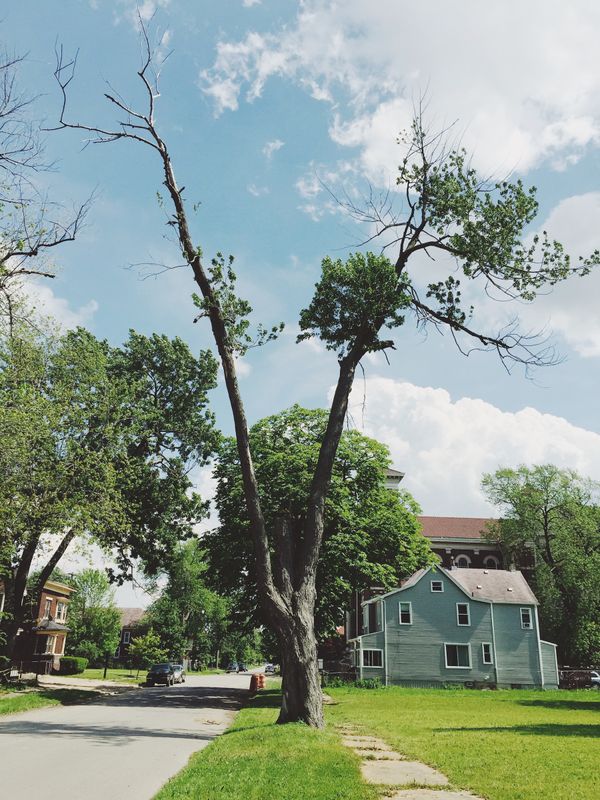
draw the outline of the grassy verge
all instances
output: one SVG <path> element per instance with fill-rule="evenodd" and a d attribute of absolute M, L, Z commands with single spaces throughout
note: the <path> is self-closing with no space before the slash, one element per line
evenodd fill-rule
<path fill-rule="evenodd" d="M 167 784 L 156 796 L 155 800 L 230 800 L 236 798 L 247 800 L 373 800 L 379 795 L 370 788 L 364 785 L 359 775 L 358 760 L 353 753 L 341 745 L 337 736 L 332 730 L 320 731 L 311 730 L 302 725 L 277 726 L 273 724 L 278 713 L 279 697 L 277 690 L 270 690 L 263 693 L 238 714 L 233 726 L 204 750 L 192 757 L 187 767 Z"/>
<path fill-rule="evenodd" d="M 556 800 L 589 800 L 600 795 L 600 775 L 598 768 L 600 725 L 600 693 L 589 691 L 559 692 L 521 691 L 478 692 L 466 690 L 421 690 L 395 688 L 378 690 L 327 689 L 337 704 L 328 708 L 328 720 L 337 724 L 348 723 L 379 736 L 400 752 L 423 761 L 442 770 L 457 787 L 470 789 L 490 800 L 537 800 L 549 796 Z"/>
<path fill-rule="evenodd" d="M 0 691 L 0 715 L 10 714 L 47 706 L 76 704 L 85 702 L 95 698 L 99 694 L 94 691 L 74 689 L 37 689 L 25 689 L 17 688 L 6 691 Z"/>

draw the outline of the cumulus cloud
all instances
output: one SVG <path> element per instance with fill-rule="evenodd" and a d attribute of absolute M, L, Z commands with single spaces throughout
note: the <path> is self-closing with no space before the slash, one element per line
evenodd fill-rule
<path fill-rule="evenodd" d="M 35 308 L 36 312 L 44 316 L 53 318 L 64 329 L 71 329 L 81 326 L 89 325 L 99 307 L 97 301 L 93 299 L 78 308 L 73 308 L 66 298 L 58 297 L 47 283 L 29 283 L 26 288 L 26 292 L 31 305 Z"/>
<path fill-rule="evenodd" d="M 280 139 L 276 139 L 268 142 L 263 147 L 262 151 L 266 158 L 270 160 L 275 152 L 279 150 L 283 147 L 285 143 Z"/>
<path fill-rule="evenodd" d="M 366 380 L 366 402 L 362 383 L 353 390 L 350 405 L 352 417 L 357 427 L 390 447 L 394 466 L 407 473 L 403 484 L 416 498 L 426 514 L 457 516 L 485 516 L 494 514 L 494 508 L 487 504 L 480 489 L 481 475 L 503 466 L 526 464 L 553 463 L 561 467 L 571 468 L 600 481 L 600 434 L 573 425 L 563 418 L 542 413 L 532 408 L 524 408 L 514 413 L 504 411 L 487 402 L 469 397 L 453 400 L 445 389 L 419 386 L 382 377 L 371 377 Z"/>
<path fill-rule="evenodd" d="M 427 91 L 430 117 L 435 125 L 444 126 L 458 119 L 463 143 L 474 153 L 475 165 L 490 174 L 514 168 L 524 172 L 545 162 L 560 170 L 579 159 L 587 147 L 600 141 L 600 72 L 597 68 L 596 32 L 600 24 L 600 7 L 589 3 L 567 4 L 554 0 L 508 1 L 498 5 L 469 0 L 455 5 L 440 0 L 416 5 L 405 0 L 382 0 L 374 5 L 355 0 L 335 4 L 324 0 L 304 0 L 294 20 L 267 32 L 252 31 L 239 41 L 220 41 L 213 66 L 200 75 L 200 86 L 214 99 L 216 113 L 237 109 L 241 97 L 251 102 L 262 94 L 266 82 L 278 76 L 294 82 L 315 98 L 332 104 L 331 137 L 340 144 L 358 149 L 358 158 L 372 180 L 390 179 L 398 160 L 393 154 L 393 139 L 412 112 L 413 99 Z"/>
<path fill-rule="evenodd" d="M 261 4 L 262 0 L 242 0 L 242 5 L 247 8 L 253 7 L 253 6 Z"/>
<path fill-rule="evenodd" d="M 260 197 L 269 194 L 269 188 L 265 186 L 257 186 L 254 184 L 250 184 L 246 187 L 248 192 L 255 197 Z"/>

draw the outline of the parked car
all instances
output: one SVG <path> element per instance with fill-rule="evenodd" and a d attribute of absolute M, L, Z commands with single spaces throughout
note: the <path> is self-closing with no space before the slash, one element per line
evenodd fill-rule
<path fill-rule="evenodd" d="M 248 669 L 245 663 L 241 662 L 238 662 L 238 672 L 246 672 L 249 670 Z"/>
<path fill-rule="evenodd" d="M 185 671 L 183 665 L 179 664 L 173 664 L 174 680 L 175 683 L 185 683 Z"/>
<path fill-rule="evenodd" d="M 264 667 L 264 673 L 268 675 L 271 675 L 275 674 L 275 668 L 273 664 L 271 663 L 267 663 Z"/>
<path fill-rule="evenodd" d="M 591 686 L 600 689 L 600 673 L 596 671 L 592 671 L 591 674 Z"/>
<path fill-rule="evenodd" d="M 227 667 L 226 672 L 228 673 L 233 672 L 237 672 L 238 670 L 238 663 L 236 662 L 230 662 Z"/>
<path fill-rule="evenodd" d="M 169 663 L 154 664 L 147 673 L 146 682 L 147 686 L 151 687 L 157 684 L 164 684 L 171 687 L 174 684 L 175 680 L 173 665 Z"/>

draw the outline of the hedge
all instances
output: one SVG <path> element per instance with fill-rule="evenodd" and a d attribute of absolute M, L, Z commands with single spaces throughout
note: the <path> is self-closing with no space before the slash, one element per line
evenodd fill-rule
<path fill-rule="evenodd" d="M 83 673 L 88 664 L 88 659 L 83 657 L 65 656 L 60 659 L 60 663 L 59 674 L 66 675 Z"/>

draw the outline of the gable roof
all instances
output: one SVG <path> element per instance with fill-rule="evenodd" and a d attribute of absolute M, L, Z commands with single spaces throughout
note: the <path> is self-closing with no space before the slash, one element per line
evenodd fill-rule
<path fill-rule="evenodd" d="M 452 570 L 440 569 L 464 590 L 466 594 L 475 599 L 507 604 L 517 604 L 538 605 L 537 599 L 520 571 L 475 569 L 467 568 L 453 568 Z"/>
<path fill-rule="evenodd" d="M 487 536 L 487 524 L 497 521 L 490 518 L 456 517 L 419 516 L 417 520 L 421 523 L 423 535 L 431 539 L 458 539 L 485 540 Z"/>
<path fill-rule="evenodd" d="M 121 618 L 121 627 L 131 627 L 139 624 L 146 613 L 146 609 L 142 608 L 118 608 Z"/>

